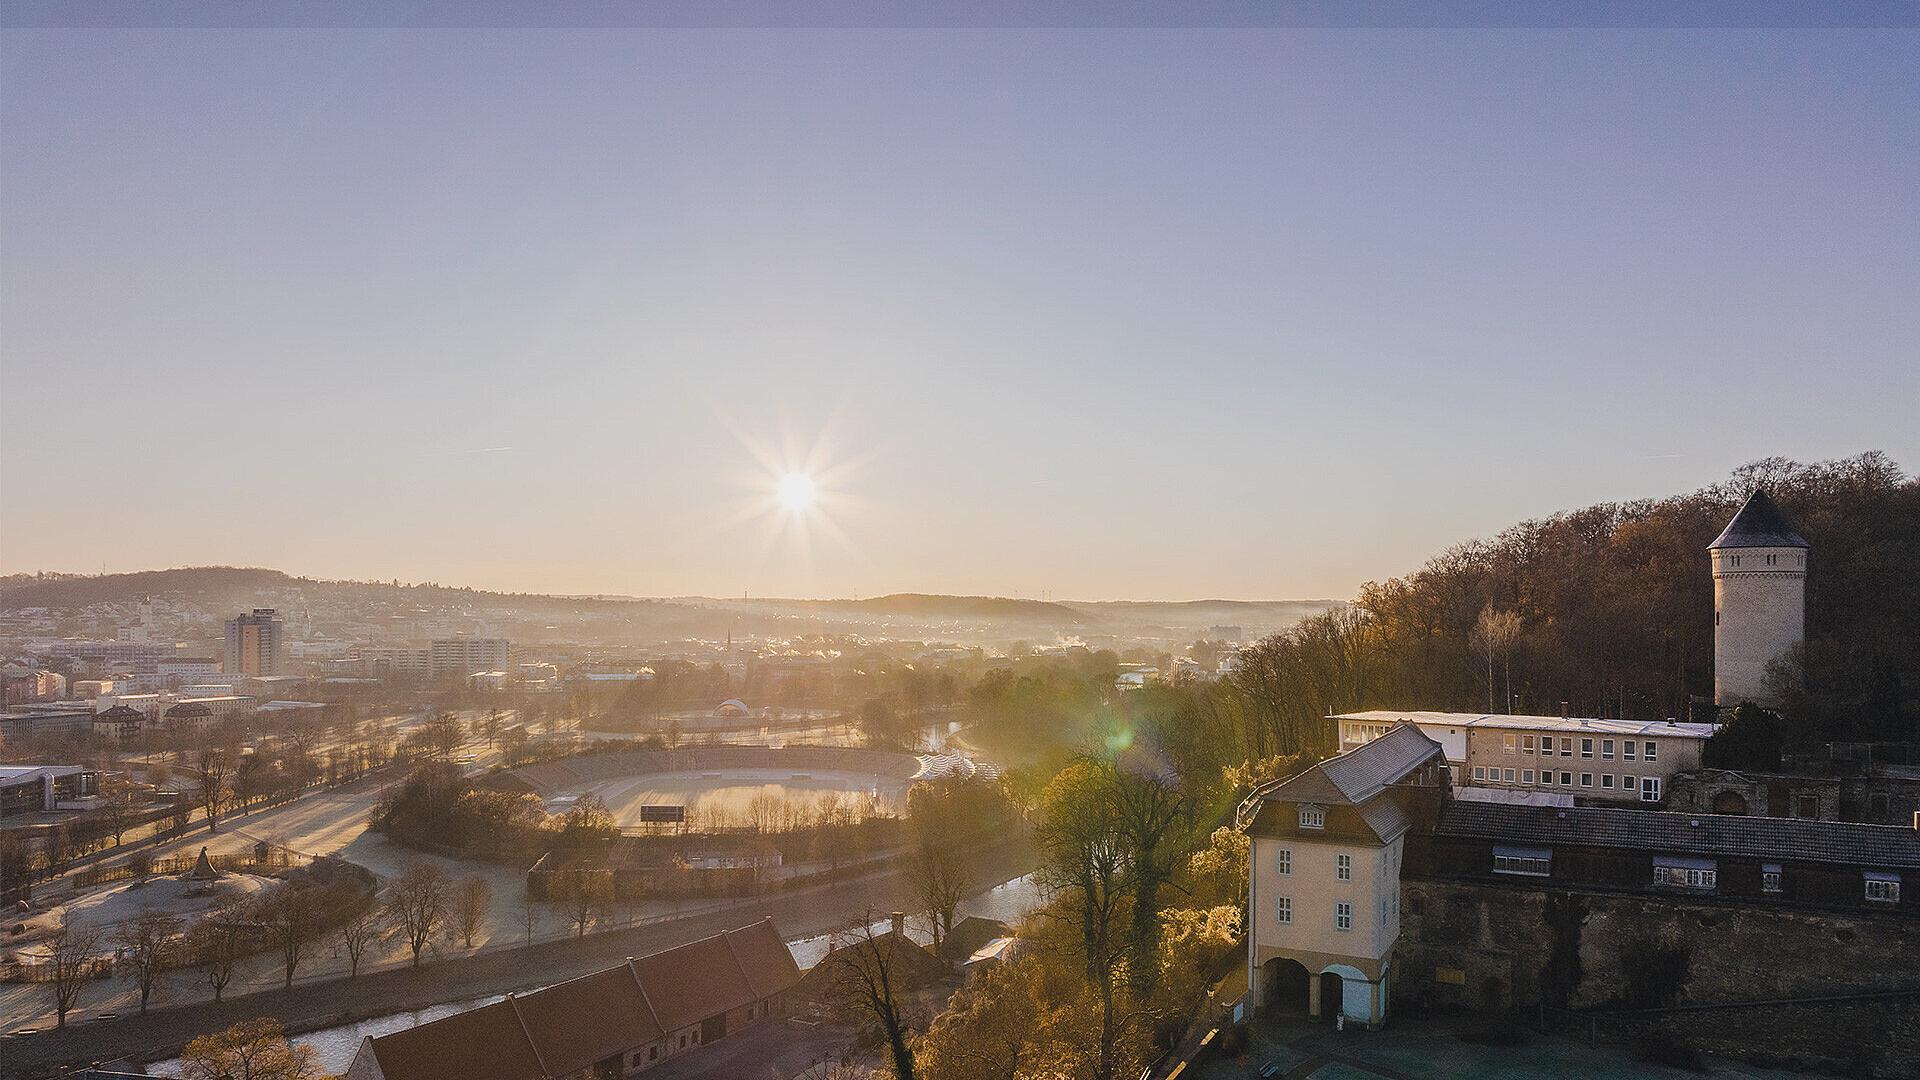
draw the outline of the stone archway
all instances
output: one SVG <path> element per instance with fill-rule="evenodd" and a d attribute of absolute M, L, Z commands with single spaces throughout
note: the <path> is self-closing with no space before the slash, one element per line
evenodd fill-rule
<path fill-rule="evenodd" d="M 1748 813 L 1748 803 L 1745 797 L 1733 790 L 1723 790 L 1714 794 L 1711 800 L 1711 811 L 1715 814 L 1743 816 Z"/>
<path fill-rule="evenodd" d="M 1283 1014 L 1303 1016 L 1309 1013 L 1311 975 L 1307 968 L 1296 960 L 1280 957 L 1269 960 L 1261 969 L 1264 981 L 1262 1008 L 1273 1015 Z"/>

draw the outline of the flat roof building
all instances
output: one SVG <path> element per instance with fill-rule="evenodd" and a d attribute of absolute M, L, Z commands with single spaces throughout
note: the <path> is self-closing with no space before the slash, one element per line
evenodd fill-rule
<path fill-rule="evenodd" d="M 1713 723 L 1422 711 L 1375 710 L 1334 715 L 1343 751 L 1353 749 L 1381 736 L 1403 721 L 1413 723 L 1445 749 L 1455 785 L 1566 793 L 1581 801 L 1658 804 L 1663 801 L 1673 775 L 1699 768 L 1703 745 L 1716 729 Z"/>

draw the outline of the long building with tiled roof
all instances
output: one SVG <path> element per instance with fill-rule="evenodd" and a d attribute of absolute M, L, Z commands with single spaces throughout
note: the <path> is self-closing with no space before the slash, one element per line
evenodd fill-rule
<path fill-rule="evenodd" d="M 364 1039 L 346 1075 L 351 1080 L 548 1080 L 629 1076 L 778 1013 L 786 992 L 799 982 L 800 971 L 770 920 L 761 921 L 584 976 L 395 1033 Z"/>

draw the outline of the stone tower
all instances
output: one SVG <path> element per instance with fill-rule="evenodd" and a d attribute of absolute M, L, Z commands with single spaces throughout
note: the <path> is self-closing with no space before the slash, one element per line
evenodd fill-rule
<path fill-rule="evenodd" d="M 1770 703 L 1766 682 L 1768 665 L 1804 639 L 1805 581 L 1809 547 L 1765 491 L 1757 488 L 1726 528 L 1709 546 L 1714 588 L 1715 643 L 1714 648 L 1715 703 L 1730 707 L 1744 701 Z"/>

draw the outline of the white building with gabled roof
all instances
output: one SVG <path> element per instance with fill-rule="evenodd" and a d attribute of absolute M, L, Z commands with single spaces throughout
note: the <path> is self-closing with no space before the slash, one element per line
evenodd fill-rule
<path fill-rule="evenodd" d="M 1250 799 L 1248 970 L 1250 1009 L 1302 1010 L 1316 1019 L 1334 1015 L 1374 1029 L 1386 1021 L 1390 988 L 1392 951 L 1399 934 L 1399 886 L 1404 836 L 1417 821 L 1434 816 L 1449 784 L 1443 748 L 1413 724 L 1403 722 L 1377 738 L 1281 783 L 1260 788 Z"/>

